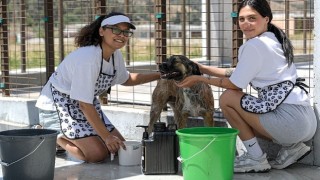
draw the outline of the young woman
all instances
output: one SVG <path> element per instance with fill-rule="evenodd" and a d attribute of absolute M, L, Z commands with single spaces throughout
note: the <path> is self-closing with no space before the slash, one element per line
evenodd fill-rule
<path fill-rule="evenodd" d="M 293 60 L 293 49 L 290 41 L 281 29 L 271 23 L 273 16 L 269 5 L 266 0 L 245 0 L 240 3 L 238 14 L 238 20 L 240 28 L 245 36 L 247 40 L 239 49 L 238 63 L 235 69 L 225 69 L 206 66 L 199 64 L 202 73 L 218 77 L 209 79 L 199 76 L 193 76 L 176 85 L 180 87 L 188 87 L 199 81 L 201 81 L 226 89 L 220 98 L 220 107 L 225 117 L 233 128 L 239 129 L 239 136 L 248 151 L 241 156 L 236 158 L 234 165 L 234 172 L 257 172 L 266 171 L 271 168 L 282 169 L 287 167 L 301 158 L 310 151 L 310 147 L 306 146 L 303 142 L 310 140 L 315 134 L 317 124 L 315 114 L 303 85 L 297 76 L 297 72 Z M 260 147 L 256 138 L 257 136 L 266 138 L 282 145 L 282 148 L 274 161 L 268 162 L 267 157 Z M 258 98 L 240 91 L 245 88 L 250 84 L 258 93 Z"/>
<path fill-rule="evenodd" d="M 115 84 L 121 84 L 127 86 L 131 86 L 146 83 L 161 78 L 159 73 L 140 74 L 138 73 L 129 73 L 126 69 L 122 55 L 119 49 L 125 46 L 128 40 L 133 34 L 132 30 L 136 29 L 127 16 L 121 13 L 114 12 L 105 16 L 101 16 L 90 24 L 82 28 L 75 40 L 75 43 L 79 48 L 72 52 L 61 62 L 44 87 L 38 100 L 36 105 L 40 110 L 40 122 L 47 128 L 53 128 L 61 131 L 61 135 L 58 135 L 57 144 L 74 156 L 79 159 L 88 162 L 99 162 L 104 160 L 111 153 L 116 153 L 120 147 L 126 148 L 123 142 L 125 140 L 115 127 L 111 123 L 101 110 L 101 105 L 96 97 Z"/>

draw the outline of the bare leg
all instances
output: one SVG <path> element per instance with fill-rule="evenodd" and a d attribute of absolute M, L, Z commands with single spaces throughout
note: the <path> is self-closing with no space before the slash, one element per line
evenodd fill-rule
<path fill-rule="evenodd" d="M 244 94 L 243 92 L 236 90 L 227 90 L 221 95 L 220 100 L 220 106 L 225 117 L 232 127 L 237 129 L 240 131 L 239 135 L 240 139 L 244 141 L 252 138 L 256 136 L 257 135 L 261 136 L 261 135 L 269 139 L 273 138 L 265 131 L 265 130 L 260 123 L 259 119 L 257 114 L 251 113 L 243 110 L 241 106 L 240 107 L 240 102 L 241 98 Z"/>
<path fill-rule="evenodd" d="M 234 172 L 264 172 L 272 169 L 266 157 L 266 153 L 263 152 L 260 146 L 255 137 L 257 136 L 256 132 L 270 139 L 271 137 L 265 130 L 260 123 L 258 115 L 253 113 L 248 112 L 242 109 L 240 103 L 241 97 L 245 94 L 238 90 L 232 90 L 228 89 L 222 94 L 220 98 L 220 106 L 225 117 L 232 127 L 237 129 L 240 131 L 239 134 L 240 139 L 242 140 L 248 152 L 240 156 L 235 159 L 234 166 Z"/>
<path fill-rule="evenodd" d="M 63 148 L 68 151 L 71 155 L 79 159 L 87 162 L 94 163 L 99 162 L 104 160 L 109 156 L 109 152 L 106 146 L 99 136 L 94 136 L 73 140 L 69 139 L 64 136 L 57 139 L 57 143 Z M 117 129 L 115 129 L 110 133 L 115 136 L 116 136 L 121 140 L 125 141 L 125 140 L 122 135 L 121 135 Z"/>

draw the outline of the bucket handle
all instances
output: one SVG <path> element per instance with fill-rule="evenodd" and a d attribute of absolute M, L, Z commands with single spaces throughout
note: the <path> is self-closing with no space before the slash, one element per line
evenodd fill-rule
<path fill-rule="evenodd" d="M 185 162 L 186 161 L 191 159 L 196 156 L 202 152 L 207 148 L 208 148 L 210 144 L 212 144 L 215 140 L 217 138 L 213 138 L 202 150 L 196 153 L 190 157 L 186 159 L 183 159 L 181 156 L 177 157 L 177 160 L 181 163 Z"/>
<path fill-rule="evenodd" d="M 26 155 L 21 158 L 17 160 L 12 162 L 13 163 L 8 163 L 4 162 L 1 160 L 0 159 L 0 164 L 8 167 L 9 166 L 18 162 L 26 158 L 35 152 L 41 145 L 45 140 L 44 136 L 43 139 L 40 143 L 39 143 L 35 149 Z"/>

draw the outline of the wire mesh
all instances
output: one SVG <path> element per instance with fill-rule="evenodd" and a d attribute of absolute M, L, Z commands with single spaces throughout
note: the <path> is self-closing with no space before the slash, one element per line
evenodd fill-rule
<path fill-rule="evenodd" d="M 49 0 L 45 1 L 39 0 L 0 0 L 0 17 L 1 87 L 3 96 L 31 98 L 37 98 L 42 87 L 47 82 L 49 65 L 56 67 L 66 55 L 75 49 L 74 39 L 79 29 L 93 20 L 98 16 L 113 11 L 124 12 L 130 16 L 137 28 L 134 35 L 130 40 L 127 46 L 121 49 L 126 62 L 127 69 L 131 72 L 141 72 L 145 73 L 157 71 L 157 63 L 163 58 L 176 54 L 183 54 L 193 60 L 206 64 L 223 67 L 229 67 L 236 64 L 237 49 L 241 44 L 243 37 L 238 35 L 239 29 L 232 24 L 235 20 L 231 15 L 238 0 L 173 0 L 169 1 L 159 0 L 154 1 L 148 0 Z M 297 64 L 299 76 L 306 79 L 313 100 L 313 43 L 314 15 L 313 0 L 271 0 L 270 2 L 274 15 L 273 23 L 282 28 L 289 36 L 294 46 L 295 60 Z M 133 87 L 126 87 L 119 85 L 112 88 L 111 94 L 108 98 L 110 105 L 118 106 L 123 105 L 133 107 L 149 106 L 151 102 L 151 95 L 157 82 L 153 82 Z M 212 87 L 215 95 L 215 105 L 218 109 L 218 98 L 224 89 Z M 48 14 L 51 5 L 52 12 Z M 248 87 L 247 92 L 253 91 Z M 48 31 L 53 30 L 51 35 Z M 156 24 L 162 22 L 161 26 Z M 51 55 L 53 59 L 47 58 Z M 52 22 L 52 26 L 47 25 Z"/>

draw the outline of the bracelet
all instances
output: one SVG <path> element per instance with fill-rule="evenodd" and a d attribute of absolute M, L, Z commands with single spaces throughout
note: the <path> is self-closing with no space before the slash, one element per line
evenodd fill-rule
<path fill-rule="evenodd" d="M 227 68 L 225 72 L 225 76 L 228 77 L 230 77 L 234 70 L 234 68 Z"/>

